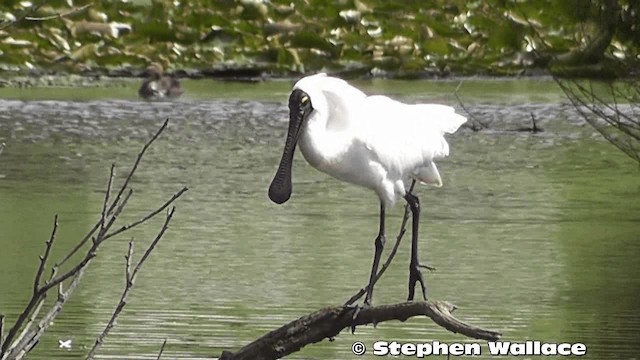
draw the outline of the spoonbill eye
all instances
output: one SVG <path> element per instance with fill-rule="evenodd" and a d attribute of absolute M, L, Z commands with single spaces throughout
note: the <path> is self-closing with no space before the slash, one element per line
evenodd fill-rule
<path fill-rule="evenodd" d="M 305 97 L 304 95 L 301 99 L 301 104 L 305 104 L 309 101 L 309 97 L 305 95 Z"/>

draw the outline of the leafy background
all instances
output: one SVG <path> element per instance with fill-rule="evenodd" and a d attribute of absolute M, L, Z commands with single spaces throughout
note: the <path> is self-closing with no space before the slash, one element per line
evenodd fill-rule
<path fill-rule="evenodd" d="M 154 61 L 171 70 L 181 69 L 185 75 L 206 75 L 208 71 L 230 71 L 245 70 L 280 75 L 321 70 L 368 73 L 402 77 L 455 74 L 511 75 L 535 72 L 558 64 L 574 68 L 582 75 L 622 75 L 611 71 L 621 68 L 624 75 L 636 70 L 640 52 L 640 2 L 632 0 L 536 0 L 532 1 L 512 0 L 470 1 L 457 0 L 397 1 L 373 0 L 199 0 L 195 1 L 175 0 L 94 1 L 54 0 L 43 2 L 8 0 L 0 4 L 0 69 L 7 71 L 105 72 L 124 75 L 138 71 Z M 622 62 L 624 67 L 609 67 L 611 61 Z M 589 47 L 600 40 L 604 46 Z"/>

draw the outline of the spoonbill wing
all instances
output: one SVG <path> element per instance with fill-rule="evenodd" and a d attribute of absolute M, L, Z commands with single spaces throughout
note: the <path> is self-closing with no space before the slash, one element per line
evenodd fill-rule
<path fill-rule="evenodd" d="M 397 172 L 401 174 L 410 174 L 425 183 L 441 186 L 442 182 L 438 171 L 433 161 L 448 156 L 449 152 L 449 146 L 443 134 L 448 133 L 454 133 L 467 119 L 463 116 L 456 113 L 454 108 L 448 106 L 436 104 L 418 104 L 412 105 L 399 102 L 384 96 L 369 96 L 362 101 L 356 126 L 354 130 L 358 138 L 374 155 L 374 161 L 378 161 L 388 171 Z"/>

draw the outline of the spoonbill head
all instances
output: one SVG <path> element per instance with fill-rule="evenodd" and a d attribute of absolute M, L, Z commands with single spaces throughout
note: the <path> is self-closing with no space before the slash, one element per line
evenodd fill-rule
<path fill-rule="evenodd" d="M 409 300 L 413 300 L 416 281 L 420 282 L 425 300 L 426 289 L 417 255 L 417 247 L 420 204 L 416 196 L 407 191 L 408 184 L 414 179 L 426 184 L 441 186 L 442 180 L 434 161 L 449 155 L 449 146 L 443 134 L 455 132 L 466 120 L 451 107 L 437 104 L 405 104 L 384 96 L 369 96 L 342 80 L 322 73 L 303 78 L 296 83 L 289 98 L 289 126 L 281 161 L 269 189 L 268 195 L 273 202 L 281 204 L 289 200 L 292 192 L 291 174 L 294 152 L 298 144 L 305 159 L 315 168 L 340 180 L 368 188 L 376 192 L 380 200 L 380 230 L 375 242 L 374 259 L 365 304 L 371 304 L 374 279 L 385 240 L 384 222 L 385 210 L 389 208 L 401 197 L 406 200 L 412 210 L 412 250 L 409 280 Z"/>

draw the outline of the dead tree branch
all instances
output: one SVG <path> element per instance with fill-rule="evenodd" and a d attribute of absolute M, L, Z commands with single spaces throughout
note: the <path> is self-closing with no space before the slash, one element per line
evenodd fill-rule
<path fill-rule="evenodd" d="M 57 19 L 66 17 L 82 11 L 92 6 L 93 4 L 94 3 L 90 3 L 79 7 L 76 7 L 68 11 L 64 12 L 59 12 L 55 14 L 50 16 L 40 17 L 25 16 L 24 19 L 30 21 L 44 21 Z"/>
<path fill-rule="evenodd" d="M 571 77 L 567 59 L 581 53 L 586 54 L 590 57 L 594 54 L 603 54 L 605 50 L 604 44 L 608 45 L 610 41 L 609 35 L 605 31 L 601 31 L 604 37 L 599 35 L 585 44 L 584 49 L 577 49 L 563 57 L 553 55 L 552 47 L 529 19 L 523 10 L 521 14 L 528 24 L 533 37 L 538 40 L 538 44 L 542 49 L 533 48 L 534 53 L 539 57 L 543 57 L 542 50 L 551 55 L 551 60 L 555 65 L 550 68 L 551 75 L 572 105 L 582 118 L 608 141 L 635 161 L 640 163 L 640 119 L 638 115 L 640 108 L 640 84 L 637 77 L 617 80 L 617 82 L 597 83 L 606 87 L 608 91 L 595 91 L 593 81 L 583 81 Z M 619 66 L 624 68 L 624 64 L 620 61 Z M 610 99 L 605 97 L 606 92 L 610 95 Z M 610 12 L 614 7 L 607 6 Z"/>
<path fill-rule="evenodd" d="M 635 161 L 640 163 L 640 117 L 637 116 L 640 109 L 640 100 L 637 96 L 640 92 L 640 86 L 636 80 L 624 80 L 617 83 L 599 84 L 606 87 L 610 98 L 606 98 L 607 94 L 600 95 L 590 80 L 586 86 L 578 80 L 568 79 L 562 79 L 554 75 L 554 79 L 581 117 L 588 123 L 608 141 Z"/>
<path fill-rule="evenodd" d="M 46 265 L 47 260 L 48 260 L 53 243 L 55 239 L 56 234 L 58 227 L 58 215 L 56 214 L 54 218 L 54 223 L 52 232 L 48 241 L 45 242 L 45 251 L 44 255 L 39 257 L 40 261 L 40 264 L 35 277 L 34 281 L 33 292 L 36 293 L 39 291 L 41 277 Z"/>
<path fill-rule="evenodd" d="M 4 314 L 0 314 L 0 346 L 2 345 L 4 338 L 4 322 L 5 316 Z"/>
<path fill-rule="evenodd" d="M 164 351 L 165 345 L 166 347 L 167 339 L 164 339 L 163 343 L 161 347 L 158 355 L 156 359 L 156 360 L 160 360 Z"/>
<path fill-rule="evenodd" d="M 52 267 L 50 278 L 41 285 L 39 284 L 52 248 L 58 226 L 58 219 L 56 215 L 53 229 L 49 240 L 45 242 L 45 254 L 39 257 L 40 263 L 35 275 L 32 296 L 23 310 L 9 330 L 0 347 L 0 359 L 5 360 L 21 359 L 35 346 L 48 327 L 59 313 L 70 296 L 79 283 L 85 271 L 98 252 L 100 246 L 104 241 L 133 227 L 144 223 L 155 216 L 177 200 L 187 190 L 186 186 L 180 190 L 156 209 L 147 214 L 131 225 L 126 225 L 117 230 L 110 231 L 116 220 L 124 211 L 129 200 L 133 194 L 133 190 L 128 186 L 146 151 L 151 145 L 167 127 L 167 119 L 160 128 L 143 147 L 136 159 L 124 182 L 120 187 L 115 198 L 111 199 L 111 190 L 115 173 L 113 165 L 111 168 L 106 193 L 99 218 L 88 233 L 57 263 Z M 145 253 L 131 275 L 130 282 L 133 287 L 133 279 L 143 263 L 167 229 L 175 208 L 171 209 L 159 234 Z M 58 287 L 57 299 L 50 307 L 46 314 L 38 320 L 39 313 L 50 290 Z M 82 248 L 86 248 L 81 259 L 62 274 L 58 275 L 58 269 Z M 90 238 L 92 240 L 88 248 L 84 247 Z M 65 291 L 63 284 L 67 284 Z"/>
<path fill-rule="evenodd" d="M 135 279 L 139 271 L 166 231 L 175 211 L 175 206 L 168 212 L 163 225 L 159 233 L 148 247 L 132 271 L 131 270 L 131 259 L 133 252 L 133 238 L 129 243 L 128 251 L 125 257 L 126 262 L 125 267 L 125 286 L 119 302 L 114 310 L 110 319 L 102 333 L 97 337 L 94 345 L 87 356 L 87 359 L 94 359 L 95 354 L 102 345 L 109 332 L 115 325 L 116 320 L 126 305 L 129 292 L 133 288 Z"/>
<path fill-rule="evenodd" d="M 492 121 L 482 121 L 478 119 L 478 117 L 467 108 L 459 95 L 459 90 L 463 84 L 463 81 L 460 82 L 454 91 L 454 95 L 462 109 L 466 112 L 470 121 L 462 125 L 468 128 L 475 132 L 485 129 L 489 128 L 489 126 Z"/>
<path fill-rule="evenodd" d="M 55 302 L 51 307 L 45 316 L 43 316 L 36 327 L 25 326 L 24 336 L 20 337 L 19 341 L 15 341 L 17 344 L 11 348 L 11 351 L 5 359 L 21 359 L 37 345 L 41 337 L 52 322 L 62 310 L 63 307 L 66 302 L 79 283 L 86 268 L 83 268 L 73 277 L 66 291 L 63 291 L 62 284 L 59 284 L 57 298 Z"/>
<path fill-rule="evenodd" d="M 278 359 L 292 353 L 296 352 L 306 345 L 333 338 L 346 328 L 369 324 L 377 324 L 387 321 L 394 320 L 405 321 L 410 318 L 418 316 L 426 316 L 430 318 L 437 324 L 452 332 L 461 334 L 473 338 L 494 341 L 500 338 L 501 334 L 497 332 L 480 328 L 460 321 L 451 314 L 457 307 L 447 302 L 419 301 L 421 302 L 407 302 L 396 304 L 367 307 L 356 310 L 350 306 L 338 306 L 322 309 L 302 317 L 268 333 L 234 353 L 226 351 L 221 354 L 220 360 L 267 360 Z M 354 311 L 359 311 L 356 318 L 353 317 Z"/>
<path fill-rule="evenodd" d="M 492 340 L 498 339 L 501 335 L 497 332 L 480 328 L 460 321 L 451 314 L 457 307 L 447 302 L 439 301 L 408 302 L 390 305 L 385 305 L 361 308 L 352 305 L 365 294 L 369 287 L 365 286 L 341 306 L 336 306 L 319 310 L 308 315 L 302 317 L 266 334 L 234 353 L 226 351 L 221 354 L 220 360 L 238 360 L 253 359 L 260 360 L 277 359 L 298 351 L 303 347 L 327 339 L 332 339 L 340 333 L 345 328 L 355 329 L 358 325 L 375 324 L 392 320 L 405 321 L 410 318 L 423 315 L 429 317 L 437 324 L 452 332 L 479 339 Z M 395 244 L 382 267 L 374 278 L 373 285 L 384 274 L 394 257 L 405 232 L 409 216 L 409 210 L 406 206 L 398 235 Z M 409 190 L 410 194 L 416 185 L 414 180 Z"/>
<path fill-rule="evenodd" d="M 50 16 L 40 17 L 30 16 L 30 14 L 34 14 L 36 12 L 46 4 L 46 0 L 43 0 L 28 7 L 23 10 L 21 14 L 14 19 L 2 21 L 0 23 L 0 31 L 16 25 L 24 21 L 45 21 L 64 18 L 75 14 L 83 11 L 93 5 L 93 3 L 91 3 L 78 7 L 73 8 L 65 12 L 59 12 L 55 14 Z"/>

